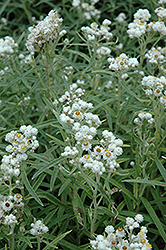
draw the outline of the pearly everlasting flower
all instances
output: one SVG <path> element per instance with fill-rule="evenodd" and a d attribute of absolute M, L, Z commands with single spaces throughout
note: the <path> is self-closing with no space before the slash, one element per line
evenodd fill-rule
<path fill-rule="evenodd" d="M 151 16 L 151 15 L 147 9 L 139 9 L 134 15 L 134 19 L 145 20 L 143 21 L 148 21 Z"/>
<path fill-rule="evenodd" d="M 159 102 L 166 108 L 166 78 L 163 76 L 159 77 L 149 76 L 145 76 L 144 78 L 143 76 L 142 82 L 141 80 L 142 85 L 145 89 L 145 94 L 149 96 L 155 95 L 154 96 L 159 98 Z"/>
<path fill-rule="evenodd" d="M 152 49 L 148 51 L 145 55 L 146 58 L 148 58 L 149 62 L 153 64 L 156 64 L 161 63 L 165 61 L 164 58 L 164 57 L 159 50 L 153 47 Z"/>
<path fill-rule="evenodd" d="M 123 12 L 119 14 L 115 19 L 115 21 L 119 22 L 117 23 L 121 23 L 125 22 L 126 17 L 125 12 L 124 14 Z"/>
<path fill-rule="evenodd" d="M 13 202 L 12 204 L 11 200 L 6 200 L 2 202 L 1 201 L 1 206 L 4 211 L 6 212 L 11 211 L 11 210 L 13 207 Z"/>
<path fill-rule="evenodd" d="M 12 226 L 16 224 L 17 224 L 16 216 L 15 216 L 12 214 L 8 215 L 6 215 L 4 220 L 4 224 L 7 225 Z"/>
<path fill-rule="evenodd" d="M 18 193 L 14 195 L 14 200 L 16 203 L 20 203 L 22 200 L 22 195 Z"/>
<path fill-rule="evenodd" d="M 116 59 L 110 57 L 107 61 L 110 63 L 109 68 L 110 69 L 116 71 L 122 70 L 126 70 L 130 68 L 128 67 L 135 67 L 139 65 L 139 63 L 137 59 L 135 58 L 128 58 L 128 56 L 124 53 L 120 54 L 117 58 L 116 56 Z"/>
<path fill-rule="evenodd" d="M 30 231 L 31 234 L 35 236 L 39 236 L 43 234 L 48 232 L 49 231 L 48 227 L 43 224 L 41 220 L 37 220 L 36 222 L 31 224 L 31 228 L 32 227 Z"/>
<path fill-rule="evenodd" d="M 3 40 L 1 37 L 0 42 L 0 56 L 2 56 L 3 57 L 14 53 L 14 52 L 18 46 L 18 45 L 14 40 L 12 37 L 8 36 L 6 36 Z"/>
<path fill-rule="evenodd" d="M 105 228 L 105 233 L 106 231 L 107 235 L 99 235 L 98 234 L 95 240 L 91 240 L 90 242 L 92 249 L 101 250 L 101 249 L 106 250 L 115 250 L 113 249 L 122 250 L 139 250 L 152 249 L 152 245 L 148 241 L 146 233 L 147 233 L 147 228 L 145 227 L 140 227 L 139 223 L 135 219 L 136 218 L 143 218 L 142 215 L 136 215 L 134 219 L 128 216 L 126 219 L 126 224 L 124 227 L 120 227 L 115 231 L 114 227 L 110 225 Z M 134 228 L 140 228 L 140 232 L 139 230 Z M 137 226 L 134 226 L 136 222 Z"/>
<path fill-rule="evenodd" d="M 85 27 L 84 25 L 81 29 L 81 30 L 83 33 L 85 37 L 88 41 L 93 42 L 95 40 L 103 39 L 110 40 L 111 37 L 113 36 L 111 32 L 109 32 L 110 28 L 109 26 L 111 23 L 111 21 L 107 19 L 105 19 L 102 23 L 102 24 L 99 28 L 99 25 L 95 22 L 91 23 L 90 27 L 88 26 Z"/>
<path fill-rule="evenodd" d="M 37 51 L 42 48 L 43 45 L 47 42 L 60 39 L 59 38 L 60 30 L 62 23 L 63 19 L 61 18 L 59 18 L 57 11 L 53 10 L 51 10 L 48 15 L 44 20 L 37 22 L 39 23 L 35 26 L 29 27 L 29 31 L 30 33 L 28 36 L 28 38 L 26 44 L 27 49 L 31 52 Z"/>
<path fill-rule="evenodd" d="M 155 12 L 157 15 L 161 20 L 166 18 L 166 9 L 162 7 L 158 7 L 156 10 L 155 8 Z"/>

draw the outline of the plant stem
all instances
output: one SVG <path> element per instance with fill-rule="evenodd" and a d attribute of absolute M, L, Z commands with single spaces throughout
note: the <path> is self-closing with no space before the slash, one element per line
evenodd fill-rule
<path fill-rule="evenodd" d="M 93 203 L 94 209 L 93 218 L 91 224 L 91 236 L 93 236 L 95 229 L 95 225 L 97 218 L 98 213 L 97 209 L 98 209 L 97 197 L 98 185 L 100 178 L 100 177 L 97 173 L 96 176 L 96 182 L 95 189 L 93 191 Z"/>

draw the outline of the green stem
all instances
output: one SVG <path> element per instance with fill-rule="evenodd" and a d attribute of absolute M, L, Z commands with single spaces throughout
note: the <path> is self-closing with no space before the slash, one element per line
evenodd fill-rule
<path fill-rule="evenodd" d="M 100 177 L 97 173 L 96 175 L 96 183 L 95 188 L 93 192 L 93 203 L 94 209 L 93 218 L 91 224 L 91 236 L 95 235 L 94 234 L 95 228 L 95 224 L 97 219 L 98 211 L 97 212 L 98 208 L 97 197 L 98 185 L 100 178 Z"/>
<path fill-rule="evenodd" d="M 38 246 L 37 250 L 40 250 L 40 244 L 41 240 L 40 237 L 37 237 L 37 242 Z"/>
<path fill-rule="evenodd" d="M 14 250 L 15 246 L 14 247 L 15 243 L 14 238 L 14 233 L 11 234 L 11 239 L 9 241 L 9 248 L 10 250 Z"/>

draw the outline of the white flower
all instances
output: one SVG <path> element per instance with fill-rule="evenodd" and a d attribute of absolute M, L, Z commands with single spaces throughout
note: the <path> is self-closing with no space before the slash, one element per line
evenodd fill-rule
<path fill-rule="evenodd" d="M 18 193 L 14 195 L 14 200 L 15 202 L 20 203 L 22 200 L 22 195 Z"/>
<path fill-rule="evenodd" d="M 4 211 L 6 212 L 10 211 L 13 207 L 13 202 L 12 204 L 11 200 L 8 200 L 1 202 L 1 206 Z"/>
<path fill-rule="evenodd" d="M 11 214 L 10 215 L 6 215 L 5 217 L 4 224 L 6 225 L 10 225 L 11 226 L 17 223 L 16 216 L 15 216 Z"/>
<path fill-rule="evenodd" d="M 41 220 L 37 220 L 36 222 L 31 224 L 31 228 L 32 227 L 30 231 L 31 234 L 35 236 L 39 236 L 43 234 L 43 233 L 47 233 L 49 231 L 48 227 L 43 224 Z"/>

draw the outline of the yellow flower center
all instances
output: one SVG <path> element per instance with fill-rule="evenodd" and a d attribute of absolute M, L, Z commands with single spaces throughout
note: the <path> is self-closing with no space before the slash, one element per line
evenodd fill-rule
<path fill-rule="evenodd" d="M 106 156 L 109 157 L 111 156 L 111 153 L 110 152 L 106 152 Z"/>
<path fill-rule="evenodd" d="M 23 145 L 21 145 L 21 149 L 24 150 L 25 148 L 25 146 Z"/>
<path fill-rule="evenodd" d="M 122 61 L 121 60 L 120 65 L 124 65 L 124 62 Z"/>
<path fill-rule="evenodd" d="M 16 146 L 15 148 L 14 146 L 14 150 L 17 150 Z"/>
<path fill-rule="evenodd" d="M 21 195 L 20 194 L 16 194 L 16 198 L 19 199 L 21 198 Z"/>
<path fill-rule="evenodd" d="M 91 157 L 88 155 L 84 155 L 85 160 L 86 159 L 89 159 Z"/>
<path fill-rule="evenodd" d="M 139 232 L 139 236 L 142 237 L 144 236 L 144 233 L 143 232 Z"/>
<path fill-rule="evenodd" d="M 147 248 L 151 248 L 153 246 L 151 244 L 147 243 L 146 246 Z"/>
<path fill-rule="evenodd" d="M 155 21 L 152 22 L 155 24 Z"/>
<path fill-rule="evenodd" d="M 158 58 L 158 56 L 159 55 L 155 54 L 155 58 Z"/>
<path fill-rule="evenodd" d="M 95 150 L 99 153 L 102 151 L 100 150 L 102 149 L 98 148 Z"/>
<path fill-rule="evenodd" d="M 29 139 L 27 142 L 28 145 L 31 145 L 32 143 L 31 139 L 30 141 Z"/>
<path fill-rule="evenodd" d="M 166 99 L 166 96 L 163 96 L 163 99 Z"/>
<path fill-rule="evenodd" d="M 149 25 L 146 25 L 146 28 L 149 28 Z"/>
<path fill-rule="evenodd" d="M 123 228 L 122 227 L 118 227 L 118 231 L 121 232 L 123 231 Z"/>
<path fill-rule="evenodd" d="M 141 239 L 140 241 L 143 245 L 146 241 L 146 239 Z"/>
<path fill-rule="evenodd" d="M 158 78 L 154 77 L 152 78 L 155 80 Z"/>
<path fill-rule="evenodd" d="M 116 241 L 114 239 L 111 243 L 113 244 L 111 245 L 115 245 L 116 243 Z"/>
<path fill-rule="evenodd" d="M 122 58 L 118 57 L 117 56 L 117 60 L 120 60 Z"/>
<path fill-rule="evenodd" d="M 93 25 L 97 25 L 97 23 L 95 22 L 93 22 Z"/>
<path fill-rule="evenodd" d="M 84 146 L 88 146 L 89 143 L 87 141 L 83 143 Z"/>
<path fill-rule="evenodd" d="M 158 93 L 162 92 L 158 89 L 155 91 Z"/>
<path fill-rule="evenodd" d="M 16 136 L 18 137 L 16 138 L 20 138 L 21 136 L 21 134 L 19 132 Z"/>
<path fill-rule="evenodd" d="M 123 246 L 122 249 L 125 250 L 128 248 L 125 246 Z"/>
<path fill-rule="evenodd" d="M 75 112 L 76 115 L 80 115 L 80 112 L 78 111 Z"/>

